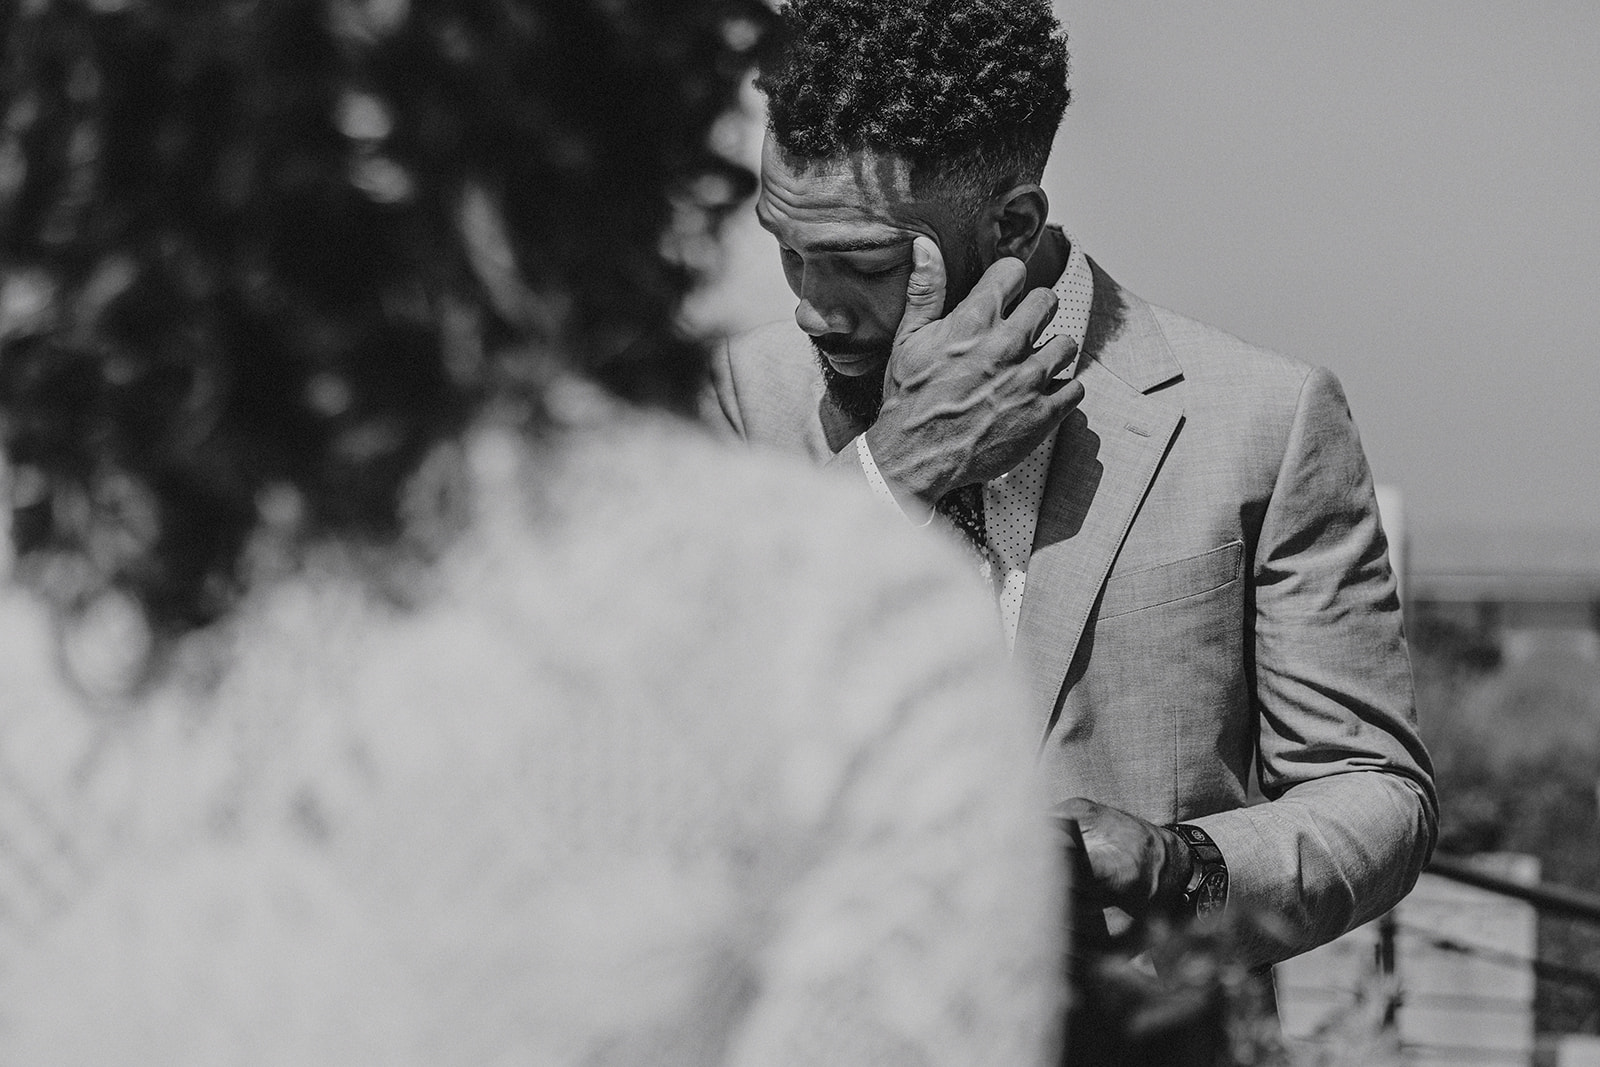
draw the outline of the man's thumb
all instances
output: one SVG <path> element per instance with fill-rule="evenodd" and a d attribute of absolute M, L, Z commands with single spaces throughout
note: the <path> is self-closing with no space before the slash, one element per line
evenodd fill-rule
<path fill-rule="evenodd" d="M 919 235 L 913 240 L 912 253 L 913 266 L 907 286 L 906 305 L 897 333 L 903 336 L 939 319 L 943 311 L 946 291 L 946 276 L 941 253 L 936 243 L 927 236 Z"/>

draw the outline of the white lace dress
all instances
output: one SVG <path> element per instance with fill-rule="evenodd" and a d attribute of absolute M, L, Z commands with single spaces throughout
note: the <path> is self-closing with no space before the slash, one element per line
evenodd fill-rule
<path fill-rule="evenodd" d="M 726 452 L 666 420 L 611 416 L 542 453 L 486 431 L 469 446 L 474 522 L 402 610 L 332 563 L 258 593 L 235 620 L 219 680 L 180 679 L 133 709 L 88 711 L 58 684 L 39 608 L 15 589 L 0 597 L 0 1063 L 49 1064 L 1031 1064 L 1048 1062 L 1058 1008 L 1060 894 L 1052 840 L 1031 781 L 1032 745 L 1004 666 L 992 610 L 954 548 L 916 537 L 852 489 L 773 458 Z"/>

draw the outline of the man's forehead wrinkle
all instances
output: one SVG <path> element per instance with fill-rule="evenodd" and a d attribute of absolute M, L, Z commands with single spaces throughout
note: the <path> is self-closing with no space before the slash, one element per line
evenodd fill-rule
<path fill-rule="evenodd" d="M 804 157 L 789 151 L 769 138 L 764 155 L 756 212 L 764 228 L 775 235 L 782 245 L 807 256 L 895 251 L 909 254 L 910 243 L 917 234 L 929 232 L 936 212 L 909 197 L 904 163 L 891 154 L 861 151 L 824 158 Z"/>
<path fill-rule="evenodd" d="M 881 213 L 881 198 L 871 195 L 872 191 L 858 187 L 843 175 L 822 174 L 811 176 L 774 172 L 764 175 L 757 207 L 758 215 L 774 222 L 787 218 L 809 222 L 846 221 L 860 221 Z"/>
<path fill-rule="evenodd" d="M 830 170 L 806 174 L 783 168 L 766 168 L 763 173 L 757 204 L 757 214 L 762 217 L 787 216 L 814 222 L 892 223 L 894 202 L 873 184 L 848 171 Z"/>

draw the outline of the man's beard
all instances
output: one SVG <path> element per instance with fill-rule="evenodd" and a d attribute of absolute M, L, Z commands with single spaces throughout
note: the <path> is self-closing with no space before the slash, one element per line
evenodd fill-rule
<path fill-rule="evenodd" d="M 859 422 L 872 423 L 878 418 L 883 402 L 884 373 L 891 351 L 890 344 L 866 346 L 850 346 L 829 343 L 813 338 L 812 345 L 822 374 L 826 392 L 846 415 Z M 864 375 L 852 376 L 842 374 L 832 366 L 827 357 L 830 351 L 836 354 L 868 355 L 875 369 Z"/>

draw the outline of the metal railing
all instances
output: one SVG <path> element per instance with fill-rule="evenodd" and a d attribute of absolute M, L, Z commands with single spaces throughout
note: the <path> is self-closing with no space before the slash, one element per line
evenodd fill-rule
<path fill-rule="evenodd" d="M 1591 1032 L 1600 1031 L 1600 972 L 1535 956 L 1527 957 L 1433 932 L 1398 920 L 1392 911 L 1379 921 L 1379 940 L 1375 948 L 1379 972 L 1394 977 L 1396 935 L 1400 934 L 1437 950 L 1528 969 L 1538 979 L 1585 991 L 1592 1005 L 1581 1029 Z M 1543 918 L 1574 920 L 1600 927 L 1600 894 L 1553 883 L 1527 884 L 1485 872 L 1461 856 L 1435 855 L 1426 869 L 1431 874 L 1465 885 L 1529 904 Z M 1386 1024 L 1393 1025 L 1404 996 L 1397 983 L 1384 1013 Z"/>
<path fill-rule="evenodd" d="M 1600 925 L 1600 894 L 1551 883 L 1525 884 L 1483 872 L 1461 857 L 1436 854 L 1426 869 L 1431 873 L 1463 884 L 1530 903 L 1539 913 L 1578 919 Z"/>

